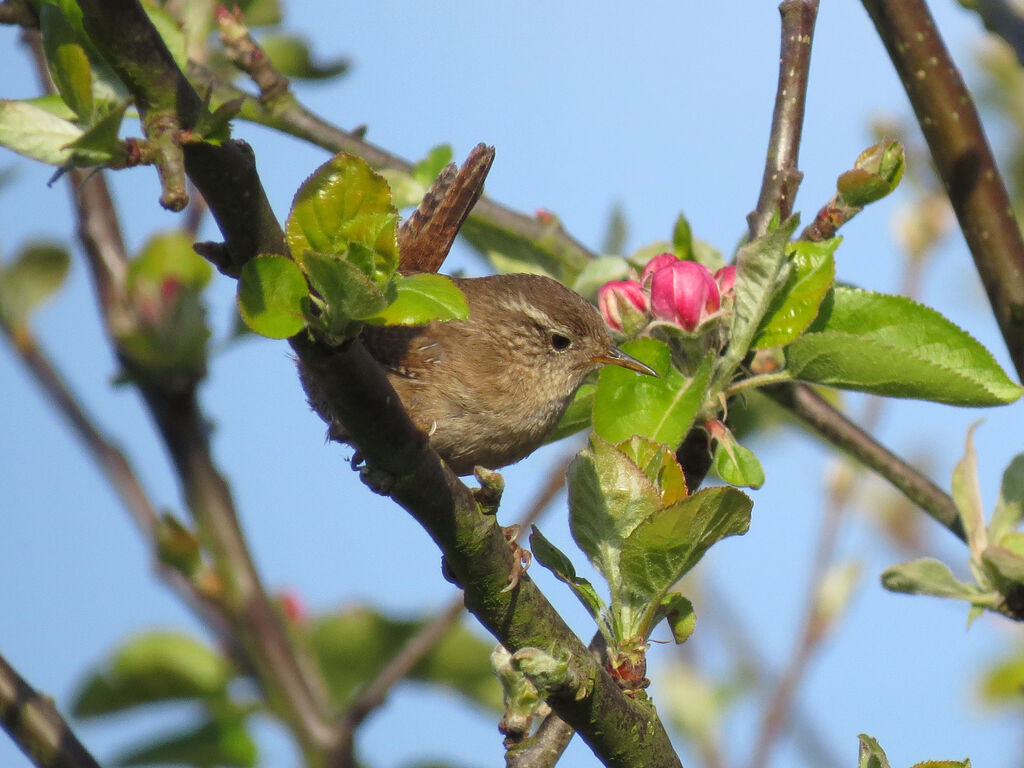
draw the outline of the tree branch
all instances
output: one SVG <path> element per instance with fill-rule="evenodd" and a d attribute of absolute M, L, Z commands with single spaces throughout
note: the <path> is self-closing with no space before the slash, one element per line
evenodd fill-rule
<path fill-rule="evenodd" d="M 1019 377 L 1024 377 L 1024 243 L 1009 197 L 993 157 L 972 99 L 942 40 L 923 0 L 862 0 L 903 83 L 961 227 Z"/>
<path fill-rule="evenodd" d="M 512 566 L 512 553 L 493 517 L 481 514 L 470 491 L 446 468 L 405 414 L 382 372 L 357 341 L 334 350 L 301 335 L 291 340 L 295 350 L 370 465 L 396 478 L 392 496 L 422 524 L 442 550 L 451 573 L 464 588 L 467 607 L 512 651 L 535 646 L 567 659 L 573 672 L 564 684 L 549 692 L 549 702 L 578 732 L 608 766 L 679 766 L 661 723 L 648 707 L 626 697 L 527 577 L 513 590 L 505 592 Z M 227 240 L 231 271 L 259 253 L 284 253 L 283 236 L 250 160 L 240 184 L 226 190 L 223 181 L 239 158 L 226 155 L 223 147 L 194 144 L 186 152 L 189 174 L 207 200 Z M 97 31 L 94 41 L 140 104 L 164 104 L 169 94 L 149 94 L 148 89 L 183 88 L 172 71 L 152 72 L 138 78 L 132 54 L 144 39 L 153 47 L 164 48 L 139 5 L 132 0 L 80 0 L 87 31 Z M 192 401 L 162 405 L 144 390 L 184 477 L 194 477 L 188 495 L 205 494 L 202 502 L 223 503 L 228 500 L 226 486 L 208 463 L 202 423 Z M 178 72 L 170 56 L 146 54 L 145 65 Z M 180 97 L 187 109 L 198 98 L 193 91 Z M 126 37 L 133 41 L 122 49 L 119 42 Z M 117 35 L 101 32 L 116 27 Z M 568 680 L 587 681 L 583 687 Z"/>
<path fill-rule="evenodd" d="M 812 40 L 818 6 L 818 0 L 783 0 L 779 6 L 782 24 L 779 77 L 762 185 L 756 209 L 748 215 L 749 239 L 753 239 L 767 232 L 769 222 L 777 210 L 780 220 L 785 220 L 792 213 L 794 200 L 803 174 L 797 168 L 804 113 Z"/>
<path fill-rule="evenodd" d="M 47 768 L 100 768 L 99 764 L 80 742 L 54 705 L 52 698 L 38 693 L 0 655 L 0 722 L 14 741 L 35 764 Z"/>

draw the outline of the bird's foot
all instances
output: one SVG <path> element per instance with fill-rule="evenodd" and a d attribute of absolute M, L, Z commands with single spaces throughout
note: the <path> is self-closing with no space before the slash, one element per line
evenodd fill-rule
<path fill-rule="evenodd" d="M 396 485 L 397 477 L 389 472 L 371 467 L 366 461 L 364 456 L 357 450 L 352 456 L 351 465 L 359 473 L 361 481 L 376 494 L 388 497 Z"/>
<path fill-rule="evenodd" d="M 509 575 L 509 582 L 501 592 L 510 592 L 517 587 L 522 577 L 527 571 L 532 561 L 532 555 L 530 551 L 521 547 L 517 542 L 521 526 L 517 524 L 501 528 L 512 551 L 513 557 L 513 565 Z"/>

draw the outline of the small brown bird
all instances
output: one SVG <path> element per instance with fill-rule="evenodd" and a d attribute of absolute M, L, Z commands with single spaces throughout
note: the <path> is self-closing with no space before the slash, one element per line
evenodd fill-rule
<path fill-rule="evenodd" d="M 652 369 L 617 348 L 597 309 L 577 294 L 551 278 L 527 274 L 508 274 L 485 277 L 453 279 L 468 299 L 469 318 L 462 321 L 433 322 L 422 326 L 366 326 L 360 337 L 369 353 L 379 362 L 414 423 L 428 436 L 432 446 L 457 475 L 470 474 L 475 466 L 496 469 L 518 461 L 537 449 L 559 421 L 585 377 L 605 364 L 614 364 L 648 375 L 657 376 Z M 313 407 L 330 423 L 312 392 L 308 392 Z M 331 436 L 343 438 L 344 428 L 332 424 Z"/>

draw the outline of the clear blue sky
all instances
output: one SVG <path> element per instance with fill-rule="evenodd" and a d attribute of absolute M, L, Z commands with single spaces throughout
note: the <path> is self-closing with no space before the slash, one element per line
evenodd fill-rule
<path fill-rule="evenodd" d="M 621 203 L 630 224 L 629 247 L 668 237 L 677 212 L 686 211 L 696 235 L 729 252 L 745 229 L 745 216 L 756 201 L 777 74 L 778 18 L 775 3 L 645 3 L 627 12 L 620 3 L 319 3 L 291 2 L 289 27 L 307 36 L 322 55 L 349 55 L 354 70 L 339 83 L 297 87 L 307 105 L 343 127 L 367 124 L 371 141 L 413 160 L 445 141 L 460 159 L 480 140 L 498 150 L 487 193 L 524 211 L 552 209 L 579 239 L 597 249 L 611 206 Z M 145 548 L 108 487 L 7 348 L 0 344 L 0 515 L 0 650 L 32 683 L 64 704 L 78 677 L 124 636 L 156 627 L 199 627 L 151 573 Z M 316 611 L 365 600 L 397 613 L 418 614 L 446 605 L 454 589 L 440 577 L 438 551 L 404 513 L 362 487 L 306 406 L 284 344 L 250 339 L 215 356 L 202 400 L 215 419 L 214 448 L 232 483 L 259 567 L 271 588 L 294 588 Z M 973 688 L 984 661 L 1019 642 L 1019 628 L 987 616 L 966 633 L 961 605 L 884 593 L 877 575 L 902 554 L 876 545 L 877 532 L 861 515 L 844 527 L 840 555 L 863 562 L 863 579 L 852 606 L 800 693 L 799 704 L 833 752 L 853 766 L 860 731 L 876 736 L 897 768 L 932 758 L 971 760 L 987 768 L 1018 766 L 1022 734 L 1009 717 L 984 713 Z M 756 495 L 751 532 L 712 549 L 703 573 L 762 648 L 764 664 L 782 667 L 796 634 L 825 497 L 824 474 L 831 456 L 803 434 L 785 431 L 760 440 L 759 450 L 769 480 Z M 801 162 L 806 177 L 797 204 L 806 222 L 833 191 L 835 178 L 868 143 L 870 117 L 910 114 L 901 87 L 859 3 L 823 3 L 819 14 Z M 177 511 L 183 507 L 165 455 L 133 391 L 109 386 L 116 367 L 100 329 L 85 268 L 77 258 L 64 293 L 38 317 L 37 333 L 94 416 L 129 452 L 157 503 Z M 420 687 L 404 686 L 361 732 L 360 749 L 370 765 L 393 768 L 416 757 L 432 756 L 467 765 L 499 765 L 502 747 L 493 723 L 456 700 Z M 985 503 L 991 509 L 1002 469 L 1021 448 L 1024 405 L 991 413 L 896 402 L 887 410 L 880 436 L 898 451 L 928 455 L 935 480 L 945 488 L 971 421 L 987 418 L 977 435 Z M 52 169 L 0 153 L 0 168 L 15 167 L 16 181 L 0 189 L 0 246 L 5 257 L 33 236 L 73 240 L 66 187 L 44 185 Z M 957 234 L 940 253 L 926 279 L 923 297 L 980 339 L 1010 368 L 962 239 Z M 840 279 L 880 291 L 897 291 L 901 261 L 889 238 L 900 195 L 872 207 L 846 229 L 837 258 Z M 276 212 L 283 219 L 296 186 L 326 157 L 324 152 L 241 123 L 234 132 L 251 143 Z M 112 176 L 128 240 L 136 248 L 153 229 L 175 226 L 177 217 L 158 208 L 155 175 L 145 167 Z M 103 760 L 137 737 L 186 720 L 188 710 L 169 709 L 165 719 L 134 717 L 129 726 L 88 724 L 79 733 Z M 532 485 L 568 447 L 557 445 L 510 469 L 502 521 L 513 522 L 530 500 Z M 980 25 L 950 0 L 934 2 L 940 26 L 969 80 Z M 0 97 L 33 96 L 35 80 L 10 28 L 0 29 Z M 723 739 L 737 766 L 748 760 L 760 704 L 742 705 Z M 567 590 L 537 567 L 531 573 L 583 637 L 594 630 Z M 212 291 L 211 317 L 221 338 L 230 324 L 233 285 L 218 278 Z M 267 766 L 294 765 L 296 758 L 278 731 L 268 727 L 259 734 Z M 930 524 L 929 549 L 962 568 L 967 554 L 947 533 Z M 701 616 L 696 638 L 704 658 L 721 658 L 713 617 Z M 541 524 L 547 535 L 571 552 L 563 502 Z M 478 273 L 485 268 L 460 246 L 448 264 Z M 6 739 L 0 737 L 0 766 L 28 764 Z M 576 741 L 563 765 L 590 766 L 595 759 Z M 675 649 L 656 645 L 650 676 L 656 680 Z M 801 765 L 791 743 L 784 740 L 773 766 Z"/>

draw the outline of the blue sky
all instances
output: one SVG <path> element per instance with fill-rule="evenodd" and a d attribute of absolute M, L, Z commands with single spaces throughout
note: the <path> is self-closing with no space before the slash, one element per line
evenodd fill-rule
<path fill-rule="evenodd" d="M 315 3 L 291 2 L 289 27 L 307 37 L 320 54 L 351 57 L 350 76 L 329 85 L 297 86 L 306 105 L 345 128 L 366 123 L 370 140 L 412 160 L 447 141 L 460 159 L 480 140 L 497 148 L 487 194 L 520 210 L 551 209 L 584 244 L 598 248 L 611 206 L 620 203 L 629 221 L 629 248 L 669 236 L 677 212 L 685 211 L 696 234 L 728 253 L 745 230 L 745 215 L 756 203 L 777 76 L 778 16 L 775 3 L 646 3 L 637 11 L 612 3 Z M 437 549 L 402 511 L 363 488 L 345 463 L 346 450 L 324 444 L 322 424 L 307 410 L 285 345 L 252 338 L 217 354 L 201 398 L 215 419 L 214 450 L 230 479 L 259 568 L 272 589 L 293 588 L 317 611 L 366 600 L 395 613 L 420 614 L 446 605 L 454 589 L 440 577 Z M 7 406 L 0 409 L 0 650 L 32 683 L 64 704 L 78 677 L 124 636 L 156 627 L 199 627 L 153 575 L 141 542 L 107 485 L 6 347 L 0 345 L 0 376 Z M 1009 716 L 984 713 L 973 692 L 984 662 L 1020 641 L 1017 626 L 985 616 L 967 633 L 961 605 L 885 593 L 877 575 L 902 555 L 880 544 L 874 527 L 859 515 L 844 526 L 839 556 L 863 563 L 862 582 L 852 605 L 800 691 L 799 704 L 832 751 L 852 766 L 860 731 L 876 736 L 895 766 L 970 756 L 976 766 L 1008 768 L 1019 763 L 1020 731 Z M 702 573 L 760 646 L 764 664 L 781 669 L 796 637 L 826 491 L 823 479 L 832 455 L 800 432 L 780 432 L 761 439 L 757 446 L 769 480 L 756 498 L 751 533 L 713 548 Z M 815 40 L 801 163 L 806 176 L 797 202 L 806 222 L 833 191 L 835 179 L 869 142 L 871 118 L 910 115 L 903 91 L 859 3 L 822 3 Z M 116 367 L 100 328 L 84 264 L 77 258 L 62 296 L 38 316 L 37 334 L 93 415 L 127 450 L 159 506 L 182 509 L 166 456 L 132 390 L 109 386 Z M 449 696 L 405 685 L 361 731 L 361 752 L 370 764 L 392 768 L 416 757 L 437 757 L 468 765 L 498 765 L 502 747 L 493 723 Z M 900 452 L 928 454 L 934 479 L 945 488 L 970 422 L 986 418 L 977 435 L 983 497 L 991 510 L 1002 469 L 1021 448 L 1022 405 L 987 413 L 930 404 L 894 402 L 886 410 L 879 437 Z M 0 248 L 5 256 L 35 236 L 73 241 L 67 189 L 44 186 L 52 169 L 0 153 L 0 167 L 15 167 L 16 180 L 0 190 Z M 1009 370 L 1008 360 L 959 234 L 935 256 L 921 297 L 981 339 Z M 892 217 L 904 196 L 899 194 L 869 209 L 847 227 L 837 257 L 839 279 L 877 290 L 896 292 L 902 263 L 891 239 Z M 241 123 L 234 134 L 251 142 L 272 204 L 283 220 L 297 185 L 326 157 L 325 152 Z M 178 217 L 158 208 L 155 176 L 145 167 L 112 176 L 129 245 L 136 249 L 153 230 L 174 226 Z M 135 738 L 183 722 L 191 713 L 172 707 L 159 718 L 140 714 L 128 726 L 87 724 L 79 731 L 102 759 Z M 947 0 L 934 3 L 939 25 L 969 81 L 980 28 L 975 18 Z M 503 522 L 517 520 L 546 466 L 569 449 L 559 444 L 508 470 Z M 0 29 L 1 97 L 33 96 L 35 79 L 11 29 Z M 761 703 L 742 704 L 723 739 L 736 766 L 749 759 Z M 537 567 L 531 573 L 583 637 L 594 629 L 566 589 Z M 714 626 L 715 603 L 708 602 L 694 638 L 703 658 L 720 665 L 723 654 Z M 219 278 L 212 287 L 210 316 L 221 338 L 230 325 L 233 285 Z M 296 764 L 286 739 L 270 725 L 259 734 L 267 766 Z M 964 569 L 966 550 L 937 526 L 927 524 L 929 550 Z M 546 535 L 571 552 L 563 501 L 541 522 Z M 665 696 L 658 672 L 676 651 L 657 645 L 651 652 L 655 699 Z M 484 265 L 458 245 L 447 266 L 481 274 Z M 28 765 L 12 744 L 0 738 L 0 766 Z M 576 740 L 562 765 L 590 766 L 595 760 Z M 784 739 L 772 765 L 800 765 L 799 753 Z"/>

